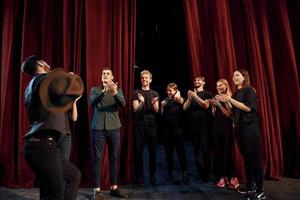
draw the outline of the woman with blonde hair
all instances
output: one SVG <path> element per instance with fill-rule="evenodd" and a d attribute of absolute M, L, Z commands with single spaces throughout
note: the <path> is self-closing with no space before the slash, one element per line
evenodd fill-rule
<path fill-rule="evenodd" d="M 211 100 L 212 112 L 214 119 L 212 128 L 212 132 L 214 140 L 214 148 L 215 156 L 214 161 L 215 176 L 220 180 L 217 184 L 218 187 L 223 187 L 227 186 L 232 189 L 236 189 L 239 185 L 237 178 L 234 175 L 234 169 L 232 153 L 234 144 L 234 140 L 232 126 L 232 119 L 231 121 L 232 116 L 231 109 L 232 107 L 230 103 L 225 102 L 221 102 L 215 98 Z M 230 87 L 226 79 L 219 79 L 216 84 L 218 95 L 225 94 L 231 97 L 232 93 Z"/>

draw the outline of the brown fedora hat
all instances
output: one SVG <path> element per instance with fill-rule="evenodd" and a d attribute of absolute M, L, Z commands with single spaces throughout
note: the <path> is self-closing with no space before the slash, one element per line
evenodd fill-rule
<path fill-rule="evenodd" d="M 42 105 L 50 112 L 59 113 L 68 111 L 72 106 L 75 99 L 81 96 L 84 90 L 83 82 L 79 76 L 75 74 L 70 73 L 66 73 L 63 68 L 57 68 L 52 71 L 48 73 L 46 77 L 42 82 L 39 89 L 39 94 Z"/>

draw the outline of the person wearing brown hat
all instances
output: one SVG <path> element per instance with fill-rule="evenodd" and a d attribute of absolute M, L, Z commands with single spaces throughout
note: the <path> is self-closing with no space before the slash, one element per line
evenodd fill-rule
<path fill-rule="evenodd" d="M 127 195 L 123 194 L 118 188 L 117 181 L 117 170 L 118 152 L 120 140 L 120 130 L 121 124 L 118 113 L 118 109 L 125 106 L 125 101 L 122 90 L 119 88 L 117 83 L 113 82 L 114 77 L 110 68 L 104 68 L 101 75 L 102 81 L 102 85 L 92 88 L 91 90 L 89 102 L 94 111 L 93 113 L 92 128 L 92 132 L 94 160 L 94 199 L 98 200 L 102 199 L 100 191 L 102 166 L 103 155 L 104 151 L 105 143 L 107 143 L 108 147 L 109 165 L 110 193 L 113 196 L 121 198 L 127 198 Z"/>
<path fill-rule="evenodd" d="M 29 116 L 30 129 L 25 136 L 25 141 L 24 156 L 29 165 L 36 175 L 40 189 L 40 199 L 76 200 L 81 175 L 80 171 L 72 164 L 67 159 L 63 159 L 64 150 L 71 148 L 63 145 L 63 143 L 59 144 L 70 131 L 67 115 L 67 111 L 73 108 L 72 117 L 70 118 L 77 119 L 77 114 L 76 101 L 80 98 L 83 91 L 83 84 L 81 78 L 75 74 L 67 73 L 62 69 L 55 69 L 51 72 L 49 64 L 35 56 L 30 56 L 23 62 L 21 67 L 23 72 L 33 77 L 29 83 L 25 91 L 25 106 Z"/>

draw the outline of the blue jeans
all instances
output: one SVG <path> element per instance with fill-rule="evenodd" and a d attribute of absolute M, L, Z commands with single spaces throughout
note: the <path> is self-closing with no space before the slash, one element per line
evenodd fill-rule
<path fill-rule="evenodd" d="M 119 129 L 111 130 L 97 130 L 93 129 L 92 132 L 93 141 L 94 163 L 94 184 L 95 188 L 100 188 L 101 182 L 102 163 L 105 144 L 107 143 L 108 147 L 109 167 L 109 172 L 110 184 L 113 185 L 117 185 L 117 161 L 118 153 L 120 138 L 120 131 Z"/>

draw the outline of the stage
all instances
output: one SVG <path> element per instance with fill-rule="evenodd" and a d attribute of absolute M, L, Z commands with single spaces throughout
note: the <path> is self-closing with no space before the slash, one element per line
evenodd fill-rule
<path fill-rule="evenodd" d="M 218 200 L 236 200 L 243 199 L 244 196 L 236 192 L 229 190 L 230 189 L 217 188 L 212 182 L 206 183 L 192 179 L 192 182 L 190 186 L 183 186 L 175 185 L 171 183 L 163 182 L 159 187 L 153 187 L 147 184 L 144 188 L 133 185 L 122 186 L 123 191 L 128 194 L 130 199 L 166 199 L 181 200 L 188 199 L 211 200 L 211 199 Z M 300 197 L 300 179 L 295 179 L 287 178 L 283 177 L 278 181 L 265 181 L 265 190 L 268 200 L 298 200 Z M 7 200 L 37 200 L 39 197 L 38 189 L 11 189 L 3 187 L 0 187 L 0 199 Z M 92 193 L 92 188 L 81 188 L 79 192 L 78 200 L 86 200 L 91 199 Z M 119 199 L 117 198 L 111 198 L 108 191 L 104 191 L 103 194 L 104 199 Z"/>
<path fill-rule="evenodd" d="M 164 177 L 166 173 L 166 166 L 163 147 L 162 145 L 158 145 L 157 150 L 157 173 L 157 178 L 159 179 L 160 185 L 156 187 L 151 186 L 147 172 L 148 160 L 147 158 L 148 154 L 146 148 L 144 152 L 145 174 L 145 187 L 140 187 L 136 185 L 124 185 L 120 187 L 124 193 L 128 194 L 130 199 L 164 199 L 181 200 L 188 199 L 197 200 L 195 199 L 204 200 L 237 200 L 244 199 L 244 195 L 240 194 L 235 191 L 224 188 L 218 188 L 212 181 L 208 182 L 197 180 L 195 165 L 193 159 L 193 153 L 191 144 L 186 144 L 188 157 L 189 169 L 191 181 L 191 185 L 183 186 L 175 182 L 169 182 L 165 181 Z M 298 200 L 300 197 L 300 179 L 295 179 L 284 177 L 277 181 L 271 180 L 265 180 L 265 191 L 268 200 Z M 38 189 L 12 189 L 4 187 L 0 187 L 0 200 L 38 200 L 39 196 Z M 93 188 L 80 188 L 78 200 L 86 200 L 91 199 L 93 192 Z M 175 170 L 174 177 L 180 180 L 180 173 L 178 161 L 175 155 L 175 165 L 174 163 Z M 109 191 L 104 191 L 103 194 L 104 199 L 119 199 L 117 198 L 113 198 L 109 195 Z"/>

